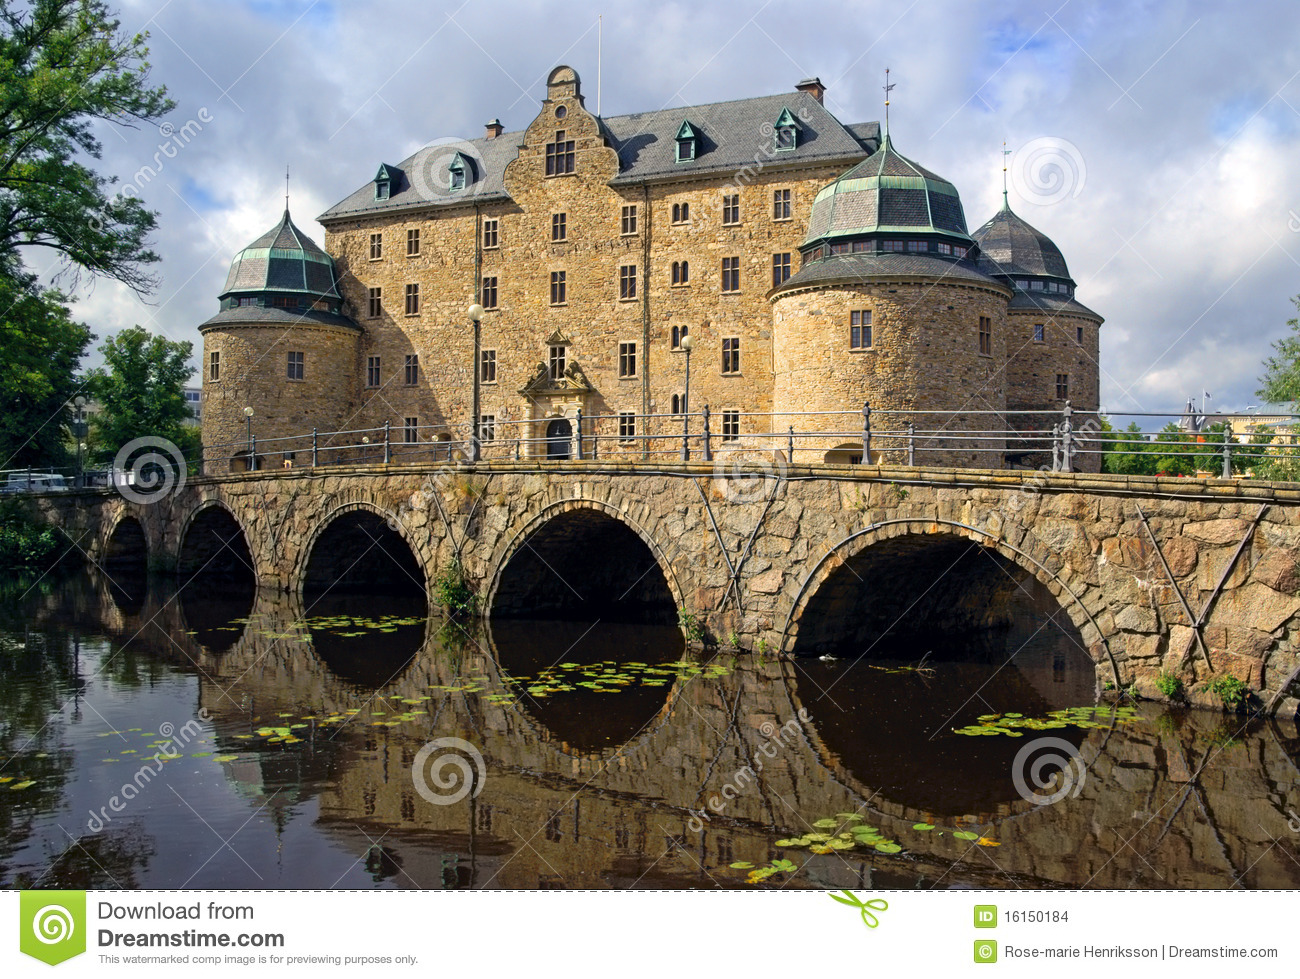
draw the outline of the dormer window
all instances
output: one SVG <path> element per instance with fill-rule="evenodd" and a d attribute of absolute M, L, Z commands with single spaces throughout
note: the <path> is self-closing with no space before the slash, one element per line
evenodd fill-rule
<path fill-rule="evenodd" d="M 468 183 L 467 173 L 469 169 L 469 162 L 458 152 L 449 165 L 448 169 L 449 183 L 449 190 L 455 191 L 464 190 Z"/>
<path fill-rule="evenodd" d="M 787 107 L 783 109 L 774 126 L 775 149 L 779 151 L 793 150 L 797 147 L 799 125 L 797 120 Z"/>
<path fill-rule="evenodd" d="M 375 199 L 379 201 L 388 200 L 391 194 L 394 177 L 387 165 L 381 165 L 374 179 L 375 191 Z"/>
<path fill-rule="evenodd" d="M 693 161 L 696 157 L 698 137 L 695 131 L 688 121 L 683 122 L 676 135 L 676 163 Z"/>

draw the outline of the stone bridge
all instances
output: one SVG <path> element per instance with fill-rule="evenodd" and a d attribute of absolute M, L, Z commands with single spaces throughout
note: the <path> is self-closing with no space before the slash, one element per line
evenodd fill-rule
<path fill-rule="evenodd" d="M 1093 660 L 1099 682 L 1155 693 L 1160 670 L 1178 674 L 1194 697 L 1206 697 L 1202 680 L 1227 672 L 1240 678 L 1269 708 L 1294 716 L 1300 632 L 1300 487 L 1258 481 L 823 465 L 750 472 L 719 464 L 492 463 L 469 467 L 334 467 L 197 478 L 150 501 L 133 502 L 110 490 L 46 495 L 32 499 L 96 563 L 110 571 L 137 563 L 185 577 L 204 569 L 251 570 L 262 589 L 300 595 L 351 583 L 434 590 L 435 578 L 457 568 L 492 616 L 628 616 L 673 621 L 682 609 L 713 634 L 770 655 L 867 648 L 881 633 L 964 635 L 1005 624 L 1007 604 L 1021 591 L 1034 591 L 1050 601 Z"/>

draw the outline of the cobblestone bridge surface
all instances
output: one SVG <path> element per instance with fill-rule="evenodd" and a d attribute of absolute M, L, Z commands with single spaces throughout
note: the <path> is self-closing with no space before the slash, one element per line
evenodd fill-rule
<path fill-rule="evenodd" d="M 882 625 L 909 620 L 952 631 L 997 624 L 1008 594 L 1033 578 L 1055 598 L 1093 658 L 1099 680 L 1157 696 L 1154 681 L 1161 669 L 1181 675 L 1195 697 L 1208 676 L 1231 672 L 1284 717 L 1296 715 L 1300 596 L 1300 486 L 1249 481 L 968 470 L 816 466 L 747 475 L 706 464 L 641 465 L 570 462 L 443 469 L 384 467 L 293 470 L 197 479 L 150 502 L 132 502 L 110 490 L 32 498 L 99 565 L 145 557 L 153 570 L 186 573 L 233 558 L 253 569 L 262 590 L 296 594 L 374 570 L 372 550 L 424 588 L 456 561 L 492 615 L 567 609 L 617 599 L 696 614 L 716 637 L 738 636 L 746 646 L 786 655 L 863 641 Z"/>

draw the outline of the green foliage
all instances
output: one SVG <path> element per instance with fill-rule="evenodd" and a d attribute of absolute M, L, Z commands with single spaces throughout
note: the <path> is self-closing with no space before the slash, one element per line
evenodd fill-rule
<path fill-rule="evenodd" d="M 703 623 L 698 615 L 688 611 L 684 606 L 678 609 L 678 623 L 681 628 L 688 643 L 695 644 L 704 642 L 705 634 Z"/>
<path fill-rule="evenodd" d="M 728 636 L 728 645 L 734 650 L 739 650 L 741 647 L 741 639 L 738 633 L 734 630 L 731 630 Z"/>
<path fill-rule="evenodd" d="M 1167 671 L 1162 671 L 1157 675 L 1156 685 L 1160 692 L 1167 698 L 1173 699 L 1179 696 L 1183 689 L 1183 682 L 1181 678 L 1174 674 Z"/>
<path fill-rule="evenodd" d="M 155 216 L 135 196 L 108 194 L 112 182 L 81 162 L 102 156 L 98 136 L 105 124 L 119 126 L 153 125 L 174 106 L 163 87 L 150 87 L 145 34 L 122 34 L 106 5 L 96 0 L 0 0 L 0 202 L 6 220 L 0 222 L 0 265 L 14 272 L 21 266 L 19 248 L 37 246 L 53 249 L 77 268 L 119 281 L 141 293 L 151 291 L 156 282 L 140 268 L 159 259 L 147 246 L 147 235 L 155 226 Z"/>
<path fill-rule="evenodd" d="M 1206 681 L 1205 688 L 1219 697 L 1227 709 L 1234 710 L 1246 703 L 1249 691 L 1245 683 L 1235 676 L 1228 674 L 1223 674 Z"/>
<path fill-rule="evenodd" d="M 1264 400 L 1279 403 L 1300 401 L 1300 318 L 1292 318 L 1286 322 L 1291 331 L 1290 334 L 1272 344 L 1275 354 L 1264 361 L 1265 370 L 1260 379 L 1260 386 L 1256 393 Z M 1290 300 L 1300 310 L 1300 295 Z"/>
<path fill-rule="evenodd" d="M 434 577 L 434 592 L 436 601 L 452 616 L 473 615 L 477 608 L 477 597 L 469 583 L 459 559 L 455 558 Z"/>
<path fill-rule="evenodd" d="M 51 467 L 69 464 L 65 443 L 71 418 L 67 405 L 78 391 L 77 373 L 81 359 L 93 337 L 86 325 L 74 322 L 61 294 L 51 291 L 38 291 L 31 276 L 0 273 L 0 468 Z"/>
<path fill-rule="evenodd" d="M 1222 454 L 1226 427 L 1225 423 L 1214 423 L 1197 435 L 1184 432 L 1173 422 L 1151 437 L 1145 436 L 1136 421 L 1120 432 L 1103 419 L 1100 433 L 1096 437 L 1103 445 L 1103 472 L 1124 475 L 1192 476 L 1199 471 L 1208 471 L 1218 475 L 1222 470 Z M 1250 463 L 1249 452 L 1233 451 L 1230 459 L 1233 473 L 1246 472 Z"/>
<path fill-rule="evenodd" d="M 89 386 L 103 409 L 94 419 L 92 427 L 94 439 L 99 448 L 100 461 L 110 461 L 121 446 L 134 439 L 144 437 L 168 439 L 183 449 L 186 443 L 193 445 L 194 433 L 184 423 L 190 415 L 184 396 L 184 386 L 195 370 L 188 364 L 192 354 L 192 343 L 172 341 L 137 326 L 122 331 L 99 347 L 105 358 L 106 368 L 92 372 Z"/>
<path fill-rule="evenodd" d="M 51 528 L 35 521 L 22 511 L 15 501 L 0 502 L 0 570 L 9 571 L 32 570 L 44 571 L 57 559 L 60 543 L 56 532 Z"/>

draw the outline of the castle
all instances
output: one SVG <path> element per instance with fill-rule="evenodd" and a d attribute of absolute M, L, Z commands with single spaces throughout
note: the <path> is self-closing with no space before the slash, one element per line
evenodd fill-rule
<path fill-rule="evenodd" d="M 1005 206 L 971 235 L 956 187 L 899 153 L 877 123 L 842 124 L 824 107 L 822 82 L 808 78 L 789 93 L 607 118 L 588 111 L 576 71 L 563 65 L 550 72 L 541 110 L 525 130 L 507 134 L 495 119 L 480 139 L 438 141 L 398 164 L 380 163 L 373 178 L 319 217 L 327 233 L 323 250 L 299 230 L 288 215 L 234 258 L 216 315 L 202 324 L 206 471 L 303 464 L 308 443 L 288 436 L 369 430 L 369 435 L 323 435 L 318 448 L 335 461 L 358 458 L 356 446 L 382 440 L 393 462 L 464 455 L 477 370 L 482 456 L 570 457 L 578 424 L 598 455 L 677 455 L 685 424 L 698 436 L 707 404 L 714 441 L 786 452 L 788 430 L 798 431 L 797 461 L 862 462 L 862 403 L 870 401 L 881 436 L 869 462 L 904 462 L 903 426 L 946 435 L 921 439 L 916 464 L 991 467 L 1040 464 L 1045 442 L 1006 433 L 1050 431 L 1068 401 L 1079 414 L 1098 411 L 1099 315 L 1077 302 L 1067 266 L 1056 245 Z"/>

